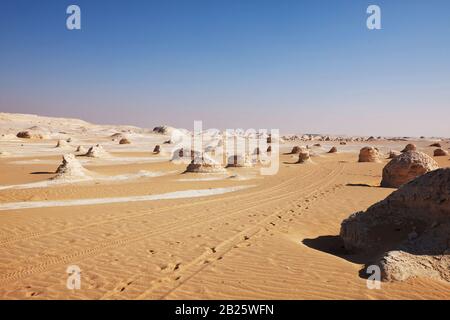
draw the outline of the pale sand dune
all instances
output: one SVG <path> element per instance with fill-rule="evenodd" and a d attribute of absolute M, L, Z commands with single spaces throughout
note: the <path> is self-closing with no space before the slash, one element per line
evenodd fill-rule
<path fill-rule="evenodd" d="M 347 255 L 338 236 L 341 221 L 356 211 L 364 210 L 396 189 L 380 188 L 382 168 L 387 162 L 387 152 L 395 147 L 401 151 L 398 141 L 354 142 L 341 146 L 333 141 L 325 143 L 320 157 L 314 157 L 314 165 L 300 165 L 289 155 L 281 155 L 279 173 L 274 176 L 258 176 L 254 168 L 229 168 L 225 179 L 209 179 L 199 174 L 182 175 L 186 166 L 167 161 L 121 163 L 120 158 L 159 158 L 152 154 L 153 140 L 138 154 L 133 138 L 133 145 L 123 145 L 121 153 L 113 153 L 118 162 L 108 162 L 102 158 L 82 165 L 106 179 L 90 184 L 75 184 L 36 188 L 0 190 L 0 207 L 6 208 L 10 203 L 22 203 L 33 208 L 0 211 L 0 299 L 281 299 L 450 299 L 450 283 L 423 278 L 382 284 L 382 290 L 369 290 L 359 272 L 366 262 L 363 257 Z M 0 158 L 0 185 L 39 184 L 51 178 L 61 158 L 52 152 L 28 158 Z M 358 163 L 358 151 L 366 145 L 375 146 L 382 151 L 381 163 Z M 70 265 L 77 265 L 82 269 L 81 290 L 68 290 L 66 269 Z M 112 179 L 138 173 L 142 170 L 162 173 L 149 179 Z M 416 141 L 419 150 L 432 155 L 431 141 Z M 138 199 L 140 201 L 112 203 L 94 203 L 95 199 Z M 73 206 L 35 208 L 36 203 L 49 204 L 71 203 Z M 449 157 L 437 157 L 436 161 L 443 167 L 450 167 Z M 114 127 L 101 131 L 105 138 L 117 132 Z M 325 154 L 334 144 L 340 152 L 332 155 Z M 109 145 L 97 139 L 89 144 L 100 143 L 110 152 Z M 160 140 L 167 139 L 165 135 L 148 133 Z M 294 143 L 282 145 L 289 153 Z M 202 190 L 194 199 L 191 190 Z M 166 195 L 165 200 L 158 199 L 158 195 Z M 83 137 L 74 133 L 78 141 Z M 30 148 L 41 149 L 30 143 Z M 228 176 L 245 177 L 244 180 Z"/>

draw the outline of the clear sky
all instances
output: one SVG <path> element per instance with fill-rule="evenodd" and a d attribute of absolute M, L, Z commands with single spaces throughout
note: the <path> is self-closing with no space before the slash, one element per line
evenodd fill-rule
<path fill-rule="evenodd" d="M 376 135 L 423 135 L 450 136 L 450 1 L 446 0 L 304 0 L 107 0 L 1 0 L 0 5 L 0 111 L 81 118 L 96 123 L 132 124 L 147 127 L 165 123 L 192 129 L 194 120 L 204 120 L 204 127 L 227 128 L 279 128 L 284 132 L 299 132 Z M 82 31 L 66 30 L 66 7 L 71 4 L 80 5 L 82 13 Z M 378 4 L 382 11 L 382 30 L 369 31 L 366 27 L 366 10 L 369 4 Z"/>

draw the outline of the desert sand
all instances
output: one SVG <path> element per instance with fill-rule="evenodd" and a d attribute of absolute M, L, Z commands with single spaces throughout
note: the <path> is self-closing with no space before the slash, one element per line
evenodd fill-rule
<path fill-rule="evenodd" d="M 432 278 L 413 277 L 403 281 L 382 282 L 381 290 L 367 289 L 365 276 L 360 272 L 369 259 L 363 255 L 347 252 L 339 235 L 342 221 L 355 212 L 363 211 L 393 193 L 397 189 L 379 187 L 390 151 L 404 149 L 407 144 L 414 144 L 418 150 L 433 158 L 441 168 L 450 167 L 449 156 L 433 156 L 438 142 L 444 151 L 450 148 L 449 140 L 440 138 L 394 139 L 385 138 L 284 136 L 280 148 L 280 167 L 277 175 L 261 176 L 257 166 L 230 166 L 213 171 L 210 164 L 185 172 L 189 162 L 173 161 L 170 152 L 172 127 L 160 126 L 155 130 L 126 126 L 95 125 L 80 120 L 0 113 L 0 299 L 450 299 L 450 282 Z M 75 264 L 81 268 L 81 290 L 67 290 L 67 267 Z M 379 155 L 375 161 L 359 162 L 359 152 L 364 147 L 377 148 Z M 299 161 L 299 155 L 291 150 L 294 146 L 307 147 L 312 161 Z M 56 172 L 67 153 L 65 165 Z M 90 156 L 91 146 L 97 156 Z M 337 153 L 328 153 L 334 147 Z"/>

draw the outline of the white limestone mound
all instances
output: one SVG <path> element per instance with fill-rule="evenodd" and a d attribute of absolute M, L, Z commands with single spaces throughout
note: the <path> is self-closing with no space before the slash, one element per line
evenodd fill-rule
<path fill-rule="evenodd" d="M 90 147 L 88 151 L 85 155 L 86 157 L 101 158 L 107 158 L 112 156 L 106 151 L 105 151 L 101 145 L 97 144 L 97 145 Z"/>
<path fill-rule="evenodd" d="M 213 159 L 207 156 L 207 155 L 204 155 L 200 156 L 195 156 L 193 160 L 191 162 L 187 167 L 185 172 L 198 173 L 226 173 L 226 169 L 224 168 L 218 163 Z"/>
<path fill-rule="evenodd" d="M 55 148 L 65 148 L 69 147 L 69 143 L 65 140 L 58 140 L 56 145 Z"/>
<path fill-rule="evenodd" d="M 178 148 L 172 151 L 171 161 L 175 163 L 184 163 L 189 164 L 196 157 L 202 156 L 201 152 L 193 150 L 189 148 Z"/>
<path fill-rule="evenodd" d="M 57 169 L 55 173 L 58 174 L 51 180 L 86 180 L 91 178 L 88 170 L 83 167 L 73 154 L 67 154 L 63 156 L 63 161 L 61 165 Z"/>
<path fill-rule="evenodd" d="M 77 147 L 76 152 L 79 153 L 86 154 L 87 152 L 87 151 L 84 147 L 80 145 L 80 146 Z"/>

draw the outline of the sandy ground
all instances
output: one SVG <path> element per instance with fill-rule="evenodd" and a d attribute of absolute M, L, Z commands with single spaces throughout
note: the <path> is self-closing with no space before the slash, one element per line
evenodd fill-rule
<path fill-rule="evenodd" d="M 226 175 L 209 178 L 199 174 L 183 174 L 186 165 L 171 163 L 163 156 L 150 153 L 155 141 L 164 139 L 155 135 L 151 141 L 143 141 L 146 147 L 124 146 L 122 153 L 110 147 L 115 158 L 129 161 L 110 161 L 92 160 L 84 164 L 86 168 L 104 177 L 130 175 L 129 179 L 108 179 L 62 185 L 0 189 L 0 299 L 7 299 L 450 299 L 450 284 L 426 279 L 413 279 L 406 282 L 383 283 L 381 290 L 369 290 L 360 272 L 365 262 L 363 258 L 350 255 L 343 250 L 338 234 L 341 221 L 354 212 L 362 210 L 383 199 L 395 189 L 379 188 L 384 163 L 358 163 L 355 151 L 368 144 L 388 149 L 404 146 L 404 142 L 351 143 L 339 154 L 323 154 L 313 158 L 313 164 L 295 164 L 296 159 L 289 155 L 280 155 L 281 168 L 276 176 L 259 176 L 257 168 L 232 168 Z M 24 185 L 48 180 L 60 162 L 60 151 L 37 152 L 53 145 L 53 140 L 45 147 L 42 141 L 17 141 L 13 139 L 0 142 L 0 147 L 16 153 L 0 159 L 0 186 Z M 160 200 L 1 210 L 5 204 L 40 201 L 55 201 L 159 195 L 182 191 L 185 197 Z M 81 290 L 70 290 L 66 288 L 67 275 L 66 270 L 71 264 L 81 267 Z M 431 155 L 430 141 L 419 141 L 420 148 Z M 450 167 L 449 157 L 435 158 L 442 167 Z M 135 176 L 141 170 L 163 174 L 156 176 Z M 206 195 L 191 198 L 193 190 L 204 190 Z M 224 192 L 208 195 L 208 191 L 219 189 Z M 21 144 L 25 151 L 18 154 L 17 149 Z M 282 152 L 286 151 L 293 145 L 285 145 Z"/>

